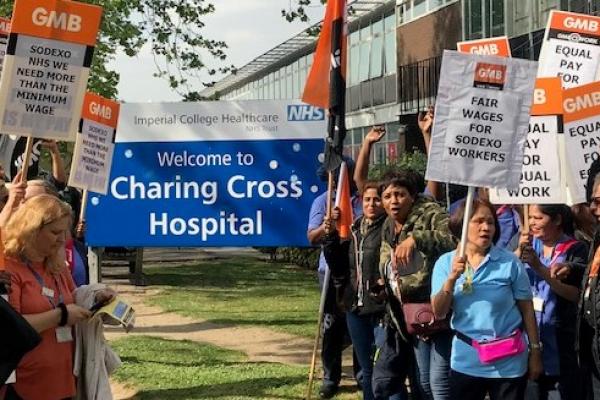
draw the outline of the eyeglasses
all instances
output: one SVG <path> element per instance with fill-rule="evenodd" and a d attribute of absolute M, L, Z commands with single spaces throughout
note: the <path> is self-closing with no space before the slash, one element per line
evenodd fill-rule
<path fill-rule="evenodd" d="M 590 207 L 596 207 L 596 208 L 600 207 L 600 196 L 598 197 L 592 197 L 589 203 Z"/>

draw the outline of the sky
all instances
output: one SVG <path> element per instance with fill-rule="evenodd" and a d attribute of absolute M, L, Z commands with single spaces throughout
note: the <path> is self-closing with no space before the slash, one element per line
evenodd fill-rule
<path fill-rule="evenodd" d="M 238 68 L 243 66 L 257 57 L 322 19 L 325 8 L 316 0 L 312 2 L 318 4 L 309 8 L 308 13 L 311 18 L 310 23 L 295 22 L 290 24 L 281 15 L 281 9 L 289 9 L 294 0 L 213 0 L 216 11 L 202 20 L 207 24 L 202 32 L 208 38 L 225 41 L 230 48 L 226 50 L 228 57 L 224 65 L 233 65 Z M 155 63 L 147 45 L 137 57 L 131 58 L 119 53 L 111 66 L 122 76 L 118 87 L 120 100 L 128 102 L 143 102 L 180 101 L 180 96 L 168 87 L 167 81 L 151 76 L 155 70 Z M 212 66 L 219 66 L 215 62 Z"/>

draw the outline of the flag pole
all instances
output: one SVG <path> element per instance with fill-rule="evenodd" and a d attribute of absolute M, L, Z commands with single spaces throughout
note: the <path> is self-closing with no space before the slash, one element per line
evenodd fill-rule
<path fill-rule="evenodd" d="M 305 399 L 310 400 L 312 396 L 312 389 L 316 366 L 317 356 L 321 334 L 322 322 L 324 314 L 325 302 L 327 295 L 331 273 L 330 272 L 329 266 L 327 266 L 322 287 L 319 308 L 317 328 L 315 335 L 308 380 Z M 334 179 L 332 171 L 329 171 L 328 176 L 327 205 L 326 218 L 330 217 L 332 209 L 333 185 Z"/>
<path fill-rule="evenodd" d="M 34 139 L 31 135 L 27 138 L 26 147 L 24 153 L 23 162 L 21 171 L 22 171 L 21 181 L 22 183 L 26 183 L 27 181 L 27 177 L 29 165 L 33 148 L 33 143 Z"/>
<path fill-rule="evenodd" d="M 80 209 L 79 219 L 78 223 L 84 223 L 85 221 L 85 214 L 87 206 L 88 200 L 88 191 L 86 188 L 83 192 L 82 197 L 82 201 Z"/>
<path fill-rule="evenodd" d="M 468 226 L 471 216 L 473 210 L 474 187 L 469 185 L 466 200 L 464 217 L 462 227 L 460 247 L 459 252 L 459 256 L 461 257 L 465 256 L 467 241 Z"/>

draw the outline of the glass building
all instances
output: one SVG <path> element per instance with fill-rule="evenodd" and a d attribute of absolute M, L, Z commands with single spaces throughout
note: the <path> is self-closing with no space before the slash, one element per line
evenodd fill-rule
<path fill-rule="evenodd" d="M 372 162 L 385 163 L 406 151 L 425 148 L 416 123 L 417 114 L 435 101 L 443 49 L 455 49 L 457 41 L 505 35 L 510 38 L 513 56 L 537 60 L 549 12 L 554 9 L 595 14 L 600 13 L 600 0 L 360 0 L 350 1 L 347 79 L 347 123 L 348 133 L 345 144 L 346 152 L 355 158 L 366 132 L 375 124 L 384 124 L 388 132 L 383 141 L 374 147 Z M 300 99 L 312 59 L 317 39 L 310 34 L 314 26 L 265 53 L 239 69 L 237 74 L 228 76 L 202 92 L 203 96 L 225 100 L 262 99 Z"/>

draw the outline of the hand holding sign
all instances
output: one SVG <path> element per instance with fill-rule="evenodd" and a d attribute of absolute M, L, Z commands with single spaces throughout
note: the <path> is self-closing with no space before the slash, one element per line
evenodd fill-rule
<path fill-rule="evenodd" d="M 23 182 L 21 178 L 22 178 L 22 171 L 19 171 L 15 176 L 12 181 L 11 185 L 9 189 L 9 195 L 8 200 L 6 206 L 15 207 L 19 205 L 24 199 L 27 186 L 27 182 Z"/>
<path fill-rule="evenodd" d="M 434 112 L 433 106 L 429 106 L 426 112 L 420 112 L 418 115 L 418 125 L 423 135 L 427 134 L 428 136 L 431 132 L 431 128 L 433 124 L 434 116 L 433 118 Z"/>

